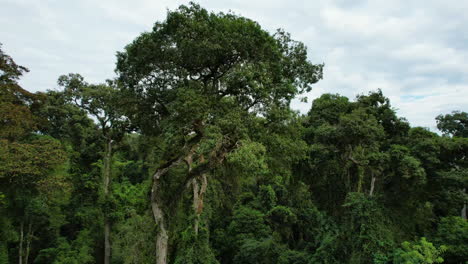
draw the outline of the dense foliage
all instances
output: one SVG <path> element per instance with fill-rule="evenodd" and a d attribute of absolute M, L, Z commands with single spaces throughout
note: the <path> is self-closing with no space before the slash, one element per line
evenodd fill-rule
<path fill-rule="evenodd" d="M 59 76 L 60 90 L 32 94 L 19 86 L 18 80 L 28 69 L 18 65 L 0 49 L 0 263 L 52 263 L 57 264 L 90 263 L 214 263 L 296 263 L 465 263 L 468 259 L 468 224 L 466 217 L 468 174 L 468 112 L 456 111 L 436 118 L 442 136 L 420 127 L 413 127 L 397 113 L 381 90 L 359 95 L 353 100 L 337 94 L 324 94 L 313 101 L 310 111 L 305 116 L 290 109 L 291 100 L 312 89 L 312 85 L 322 79 L 323 65 L 308 62 L 306 47 L 282 30 L 270 35 L 254 21 L 231 13 L 211 13 L 194 3 L 168 12 L 166 20 L 155 24 L 152 31 L 143 33 L 117 55 L 116 79 L 100 84 L 89 84 L 78 73 Z"/>

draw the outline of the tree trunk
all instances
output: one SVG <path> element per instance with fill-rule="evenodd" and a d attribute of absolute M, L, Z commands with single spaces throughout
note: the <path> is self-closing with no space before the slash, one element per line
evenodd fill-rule
<path fill-rule="evenodd" d="M 375 185 L 376 177 L 375 178 L 374 174 L 372 174 L 371 185 L 370 191 L 369 192 L 369 196 L 371 196 L 372 198 L 373 194 Z"/>
<path fill-rule="evenodd" d="M 25 222 L 21 221 L 20 228 L 20 235 L 19 252 L 19 264 L 22 264 L 23 262 L 23 246 L 24 230 L 24 223 Z"/>
<path fill-rule="evenodd" d="M 104 192 L 106 196 L 107 196 L 109 192 L 110 176 L 111 168 L 112 148 L 112 144 L 113 140 L 111 139 L 109 139 L 106 145 L 105 151 L 105 155 L 104 162 L 105 162 L 104 167 Z"/>
<path fill-rule="evenodd" d="M 112 154 L 112 144 L 113 140 L 109 139 L 107 143 L 105 151 L 104 166 L 104 192 L 105 200 L 107 201 L 109 195 L 109 189 L 110 181 Z M 104 264 L 110 264 L 111 253 L 110 232 L 110 223 L 107 215 L 105 215 L 104 218 Z"/>
<path fill-rule="evenodd" d="M 168 246 L 168 239 L 169 237 L 168 232 L 165 226 L 164 218 L 162 216 L 159 222 L 159 231 L 157 235 L 156 246 L 156 263 L 159 264 L 166 264 L 167 262 Z"/>
<path fill-rule="evenodd" d="M 461 211 L 461 217 L 466 220 L 467 218 L 467 206 L 465 201 L 464 204 L 464 205 Z M 465 189 L 464 187 L 463 192 L 466 193 L 466 188 Z"/>
<path fill-rule="evenodd" d="M 186 156 L 181 156 L 177 159 L 173 159 L 169 161 L 158 169 L 153 176 L 153 182 L 151 192 L 151 206 L 153 215 L 155 222 L 159 229 L 157 234 L 156 241 L 156 264 L 167 264 L 168 244 L 169 234 L 166 226 L 165 217 L 163 210 L 163 206 L 160 195 L 160 181 L 161 177 L 167 173 L 169 169 L 179 164 L 184 161 L 187 163 L 188 167 L 189 175 L 191 171 L 192 157 L 194 151 L 194 147 L 193 147 Z"/>
<path fill-rule="evenodd" d="M 193 156 L 202 134 L 198 134 L 182 148 L 182 152 L 186 153 L 168 161 L 163 165 L 158 168 L 153 176 L 153 180 L 151 192 L 151 206 L 153 215 L 155 222 L 159 229 L 156 238 L 156 264 L 167 264 L 169 233 L 166 225 L 165 214 L 163 210 L 164 205 L 160 193 L 160 180 L 169 170 L 171 168 L 183 162 L 186 162 L 188 167 L 188 177 L 186 182 L 182 186 L 184 187 L 191 182 Z M 206 183 L 204 184 L 203 190 L 206 190 Z"/>
<path fill-rule="evenodd" d="M 168 233 L 165 224 L 164 214 L 162 210 L 162 206 L 159 195 L 159 191 L 160 185 L 159 186 L 160 177 L 167 172 L 168 169 L 162 169 L 157 171 L 153 178 L 153 183 L 151 193 L 151 203 L 153 215 L 155 221 L 159 229 L 156 240 L 156 264 L 167 264 L 168 239 Z"/>
<path fill-rule="evenodd" d="M 109 221 L 106 216 L 104 226 L 104 241 L 105 251 L 104 262 L 105 264 L 109 264 L 110 262 L 111 253 L 110 234 L 110 225 Z"/>
<path fill-rule="evenodd" d="M 25 260 L 25 264 L 28 264 L 29 255 L 30 251 L 30 247 L 32 239 L 33 234 L 32 229 L 32 220 L 29 224 L 27 236 L 26 249 Z"/>
<path fill-rule="evenodd" d="M 207 177 L 205 173 L 203 173 L 201 177 L 202 182 L 200 187 L 198 182 L 196 178 L 193 178 L 192 182 L 193 188 L 193 207 L 195 215 L 194 230 L 196 235 L 197 233 L 198 235 L 200 216 L 201 215 L 203 208 L 203 198 L 207 188 Z"/>
<path fill-rule="evenodd" d="M 461 217 L 466 220 L 467 218 L 467 207 L 466 203 L 465 203 L 461 211 Z"/>
<path fill-rule="evenodd" d="M 348 192 L 351 191 L 352 187 L 351 186 L 350 168 L 348 167 L 346 170 L 346 188 Z"/>
<path fill-rule="evenodd" d="M 162 176 L 166 174 L 171 167 L 175 166 L 183 161 L 183 157 L 179 157 L 178 159 L 169 161 L 169 162 L 159 168 L 153 176 L 153 182 L 151 192 L 151 206 L 153 215 L 155 222 L 159 229 L 156 239 L 156 264 L 167 264 L 168 245 L 168 241 L 169 235 L 166 226 L 164 213 L 162 207 L 163 207 L 160 195 L 160 180 Z"/>
<path fill-rule="evenodd" d="M 358 175 L 357 191 L 359 194 L 362 190 L 362 184 L 364 177 L 364 168 L 360 167 L 362 166 L 357 165 Z"/>

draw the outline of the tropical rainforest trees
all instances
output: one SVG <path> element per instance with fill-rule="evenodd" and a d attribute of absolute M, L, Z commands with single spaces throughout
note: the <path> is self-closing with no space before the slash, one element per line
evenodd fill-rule
<path fill-rule="evenodd" d="M 164 138 L 165 148 L 162 154 L 163 163 L 159 165 L 154 174 L 151 195 L 151 202 L 154 219 L 159 228 L 156 241 L 157 263 L 166 263 L 169 237 L 168 225 L 172 216 L 168 211 L 170 202 L 182 193 L 187 183 L 192 185 L 194 196 L 193 206 L 196 216 L 201 213 L 209 172 L 223 163 L 228 154 L 247 142 L 251 129 L 261 116 L 267 117 L 274 112 L 289 110 L 289 103 L 298 94 L 310 90 L 310 86 L 322 77 L 322 66 L 308 63 L 306 48 L 302 43 L 294 41 L 285 33 L 280 31 L 273 37 L 256 23 L 248 19 L 231 14 L 221 14 L 210 13 L 196 4 L 192 4 L 168 13 L 166 21 L 155 24 L 152 32 L 142 34 L 122 52 L 118 54 L 117 71 L 124 90 L 133 101 L 133 106 L 128 109 L 128 115 L 139 127 L 143 134 L 154 134 Z M 179 184 L 182 191 L 176 190 L 169 199 L 162 196 L 163 183 L 169 170 L 182 162 L 186 163 L 186 176 Z M 194 224 L 195 233 L 198 233 L 198 216 Z"/>
<path fill-rule="evenodd" d="M 448 135 L 457 138 L 459 138 L 458 142 L 458 146 L 466 144 L 466 138 L 468 138 L 468 113 L 458 111 L 454 111 L 450 114 L 436 116 L 437 124 L 438 129 L 444 133 L 444 135 Z M 452 183 L 454 181 L 458 182 L 457 186 L 460 186 L 458 192 L 463 191 L 459 195 L 463 197 L 464 195 L 464 202 L 460 214 L 463 219 L 467 219 L 467 208 L 466 203 L 467 197 L 466 190 L 468 171 L 466 168 L 466 152 L 457 158 L 458 162 L 462 162 L 464 164 L 452 164 L 452 172 L 444 174 L 444 178 L 451 179 Z M 463 151 L 467 148 L 462 147 Z"/>
<path fill-rule="evenodd" d="M 52 172 L 66 162 L 66 155 L 59 141 L 47 136 L 39 135 L 34 133 L 41 125 L 41 120 L 35 113 L 45 97 L 40 94 L 33 94 L 20 87 L 17 81 L 28 69 L 18 65 L 0 49 L 0 174 L 0 225 L 1 229 L 0 236 L 0 260 L 4 263 L 13 262 L 8 253 L 8 242 L 18 241 L 17 254 L 18 263 L 28 263 L 32 245 L 38 230 L 44 227 L 48 214 L 52 214 L 54 205 L 53 197 L 55 193 L 68 190 L 68 184 L 65 177 Z"/>
<path fill-rule="evenodd" d="M 78 74 L 69 74 L 68 76 L 64 75 L 59 77 L 58 83 L 63 89 L 65 97 L 73 104 L 87 112 L 91 116 L 97 120 L 100 132 L 104 141 L 103 162 L 103 182 L 102 186 L 105 203 L 104 211 L 109 211 L 109 198 L 112 165 L 113 145 L 114 141 L 120 141 L 123 135 L 126 131 L 128 127 L 127 119 L 119 112 L 119 93 L 112 81 L 108 81 L 107 84 L 91 85 L 85 82 L 83 77 Z M 106 212 L 104 218 L 104 264 L 110 264 L 111 252 L 110 232 L 111 224 L 109 219 L 108 212 Z"/>
<path fill-rule="evenodd" d="M 398 116 L 389 99 L 379 90 L 349 98 L 336 94 L 324 94 L 314 100 L 308 114 L 302 114 L 289 108 L 291 101 L 322 78 L 323 65 L 309 63 L 305 46 L 283 31 L 270 34 L 253 21 L 231 13 L 211 13 L 194 3 L 168 12 L 166 20 L 156 23 L 151 31 L 142 34 L 117 55 L 116 79 L 100 84 L 89 84 L 78 73 L 59 76 L 59 90 L 31 93 L 21 88 L 17 81 L 26 70 L 0 50 L 0 263 L 73 264 L 111 263 L 115 264 L 154 263 L 194 264 L 321 263 L 386 264 L 395 263 L 464 263 L 467 258 L 468 229 L 466 211 L 468 175 L 466 125 L 467 113 L 458 110 L 435 118 L 442 135 L 420 127 L 411 127 L 408 121 Z"/>
<path fill-rule="evenodd" d="M 468 113 L 458 111 L 454 111 L 450 114 L 442 115 L 437 116 L 436 121 L 437 119 L 437 128 L 445 134 L 450 135 L 456 137 L 461 137 L 468 138 Z"/>

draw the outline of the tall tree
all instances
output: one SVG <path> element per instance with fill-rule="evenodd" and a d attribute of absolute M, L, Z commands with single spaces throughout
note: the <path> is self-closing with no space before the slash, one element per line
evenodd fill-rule
<path fill-rule="evenodd" d="M 84 110 L 93 118 L 97 120 L 104 142 L 103 161 L 103 182 L 102 187 L 104 195 L 105 206 L 104 211 L 104 263 L 109 264 L 111 257 L 111 248 L 110 233 L 111 225 L 108 214 L 109 209 L 108 207 L 110 198 L 111 168 L 113 150 L 113 143 L 120 140 L 127 127 L 127 120 L 120 112 L 118 107 L 119 103 L 119 94 L 114 82 L 110 81 L 105 84 L 94 85 L 86 83 L 81 75 L 77 74 L 64 75 L 59 77 L 58 84 L 63 87 L 65 96 L 74 104 Z"/>
<path fill-rule="evenodd" d="M 253 21 L 230 13 L 210 13 L 196 4 L 188 6 L 180 6 L 177 10 L 168 12 L 166 20 L 155 24 L 151 32 L 144 33 L 118 54 L 117 72 L 126 92 L 134 102 L 128 114 L 144 134 L 152 133 L 159 134 L 165 139 L 166 145 L 163 163 L 159 165 L 154 174 L 151 195 L 151 202 L 154 219 L 159 229 L 156 241 L 157 264 L 167 263 L 169 235 L 167 218 L 170 214 L 167 200 L 164 199 L 162 185 L 170 169 L 182 163 L 186 163 L 186 177 L 178 185 L 185 186 L 190 182 L 194 190 L 196 200 L 203 196 L 206 173 L 224 161 L 227 154 L 241 144 L 241 140 L 247 138 L 249 128 L 255 121 L 257 116 L 265 116 L 275 109 L 288 109 L 291 99 L 299 93 L 311 90 L 310 85 L 322 78 L 322 65 L 315 65 L 308 62 L 306 48 L 302 43 L 291 40 L 288 34 L 281 31 L 272 36 Z"/>
<path fill-rule="evenodd" d="M 12 215 L 16 218 L 14 222 L 19 230 L 18 259 L 19 264 L 28 262 L 34 229 L 39 221 L 35 217 L 40 209 L 34 206 L 41 189 L 40 184 L 49 184 L 47 177 L 50 172 L 66 161 L 66 155 L 59 141 L 49 137 L 35 134 L 42 120 L 35 114 L 42 103 L 44 98 L 42 94 L 33 94 L 20 87 L 17 81 L 27 69 L 16 64 L 11 57 L 5 54 L 0 48 L 0 173 L 0 194 L 5 193 L 9 206 L 0 206 L 1 218 Z M 3 238 L 0 247 L 9 240 Z"/>
<path fill-rule="evenodd" d="M 450 114 L 436 116 L 437 123 L 437 127 L 443 134 L 455 137 L 468 138 L 468 112 L 454 111 Z M 457 178 L 462 179 L 466 177 L 457 177 L 456 174 L 462 175 L 466 175 L 468 172 L 468 168 L 467 170 L 465 165 L 460 167 L 460 164 L 453 164 L 456 166 L 452 170 L 453 178 Z M 467 203 L 465 197 L 465 201 L 462 208 L 460 213 L 462 218 L 467 219 Z M 466 186 L 463 186 L 463 193 L 466 197 Z M 464 154 L 461 160 L 466 161 L 466 157 Z M 463 140 L 458 141 L 463 144 Z M 461 185 L 467 185 L 463 184 L 463 179 Z"/>
<path fill-rule="evenodd" d="M 27 68 L 16 64 L 12 58 L 3 52 L 0 45 L 0 118 L 1 122 L 0 131 L 0 136 L 5 139 L 12 141 L 21 139 L 37 129 L 39 124 L 39 119 L 35 116 L 33 112 L 40 104 L 43 97 L 39 94 L 34 94 L 27 91 L 20 86 L 17 82 L 23 74 L 29 71 Z"/>
<path fill-rule="evenodd" d="M 445 134 L 450 135 L 456 137 L 463 137 L 468 138 L 468 112 L 454 111 L 450 114 L 436 116 L 437 124 L 437 128 Z"/>

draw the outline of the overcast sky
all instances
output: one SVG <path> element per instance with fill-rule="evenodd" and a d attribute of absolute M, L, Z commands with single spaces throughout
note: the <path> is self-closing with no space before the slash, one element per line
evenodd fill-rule
<path fill-rule="evenodd" d="M 259 22 L 262 27 L 271 32 L 280 27 L 291 33 L 294 39 L 304 42 L 308 46 L 310 60 L 315 63 L 325 63 L 324 79 L 315 85 L 309 96 L 309 103 L 294 102 L 293 107 L 306 114 L 313 99 L 324 93 L 338 93 L 354 99 L 356 95 L 381 88 L 401 116 L 406 117 L 413 126 L 423 126 L 435 130 L 435 116 L 455 110 L 468 111 L 468 15 L 468 1 L 452 0 L 437 1 L 423 0 L 375 0 L 371 1 L 351 0 L 322 1 L 318 0 L 286 1 L 262 0 L 198 1 L 203 7 L 216 12 L 229 10 Z M 142 32 L 151 30 L 153 23 L 164 19 L 167 11 L 189 1 L 145 0 L 83 0 L 79 1 L 51 0 L 0 0 L 0 41 L 3 45 L 3 50 L 14 58 L 16 62 L 29 68 L 30 72 L 21 81 L 22 86 L 31 91 L 44 91 L 48 89 L 57 89 L 56 81 L 59 75 L 73 72 L 82 74 L 90 82 L 101 82 L 114 76 L 115 54 Z"/>

